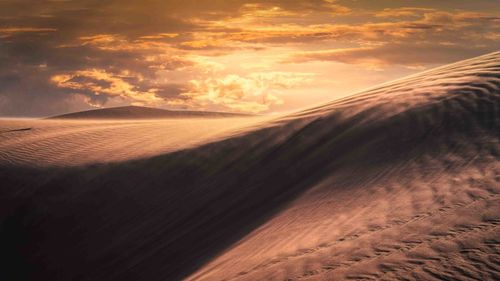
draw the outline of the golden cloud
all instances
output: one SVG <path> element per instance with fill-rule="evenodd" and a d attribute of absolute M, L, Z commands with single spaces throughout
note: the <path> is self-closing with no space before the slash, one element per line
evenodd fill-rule
<path fill-rule="evenodd" d="M 180 33 L 157 33 L 159 34 L 151 35 L 141 36 L 140 39 L 159 39 L 170 38 L 174 38 L 180 35 L 178 34 Z"/>
<path fill-rule="evenodd" d="M 272 106 L 282 104 L 283 100 L 277 96 L 279 91 L 300 86 L 311 81 L 315 74 L 308 73 L 293 73 L 281 72 L 253 73 L 245 77 L 232 74 L 217 78 L 213 77 L 202 80 L 193 80 L 185 87 L 184 91 L 171 96 L 161 96 L 162 87 L 143 90 L 137 85 L 143 78 L 125 71 L 119 74 L 110 73 L 102 69 L 89 69 L 51 76 L 51 82 L 58 87 L 72 90 L 88 97 L 86 101 L 93 106 L 100 106 L 110 98 L 120 98 L 134 104 L 163 105 L 169 105 L 178 107 L 207 108 L 257 113 L 267 110 Z"/>
<path fill-rule="evenodd" d="M 437 11 L 434 9 L 429 8 L 409 7 L 402 7 L 398 8 L 387 8 L 375 13 L 375 17 L 388 18 L 409 17 L 418 17 L 422 15 L 423 13 L 427 13 Z"/>
<path fill-rule="evenodd" d="M 478 55 L 487 52 L 487 48 L 472 47 L 450 44 L 428 44 L 430 43 L 416 44 L 401 43 L 399 44 L 386 44 L 377 46 L 325 50 L 294 53 L 282 61 L 285 63 L 301 63 L 313 61 L 326 61 L 343 63 L 348 64 L 358 64 L 371 69 L 380 70 L 384 67 L 392 65 L 399 65 L 411 68 L 420 68 L 427 64 L 436 64 L 463 59 L 463 54 L 466 53 L 476 52 Z M 403 53 L 398 51 L 402 49 L 407 51 Z M 446 55 L 443 55 L 443 50 L 447 50 Z"/>
<path fill-rule="evenodd" d="M 0 110 L 18 107 L 36 88 L 40 100 L 37 111 L 47 113 L 47 108 L 60 108 L 70 103 L 74 93 L 85 95 L 91 104 L 104 104 L 109 97 L 115 105 L 117 99 L 125 103 L 152 103 L 173 107 L 261 112 L 268 110 L 287 110 L 296 105 L 311 100 L 309 91 L 299 94 L 296 88 L 310 80 L 315 82 L 315 92 L 329 93 L 332 83 L 323 83 L 325 77 L 340 74 L 346 82 L 360 71 L 385 70 L 372 76 L 392 78 L 403 73 L 400 66 L 408 68 L 423 67 L 462 59 L 498 49 L 500 37 L 500 18 L 488 0 L 475 0 L 473 5 L 463 5 L 465 0 L 417 3 L 411 6 L 391 1 L 376 2 L 365 0 L 350 1 L 318 0 L 215 1 L 203 0 L 176 1 L 165 0 L 95 1 L 39 1 L 27 0 L 28 5 L 18 5 L 19 0 L 1 0 L 0 17 L 0 38 L 6 38 L 0 53 L 0 95 L 9 95 L 9 99 L 0 104 Z M 299 71 L 318 74 L 307 78 L 285 74 Z M 365 75 L 366 84 L 375 82 L 371 75 Z M 459 8 L 474 6 L 469 12 Z M 287 92 L 294 92 L 294 96 L 286 96 Z"/>
<path fill-rule="evenodd" d="M 162 99 L 156 96 L 156 89 L 149 89 L 145 91 L 138 90 L 138 88 L 125 80 L 127 78 L 143 79 L 140 77 L 134 77 L 125 71 L 120 74 L 113 74 L 101 69 L 91 69 L 87 70 L 76 71 L 66 74 L 55 75 L 51 77 L 51 82 L 55 84 L 57 87 L 75 90 L 97 96 L 102 95 L 113 97 L 119 97 L 136 103 L 153 104 L 162 100 Z M 91 104 L 94 106 L 98 106 L 101 104 Z"/>
<path fill-rule="evenodd" d="M 62 47 L 89 46 L 91 46 L 101 50 L 110 51 L 134 51 L 142 53 L 151 52 L 165 52 L 169 50 L 172 50 L 172 46 L 170 44 L 155 40 L 141 39 L 131 40 L 126 37 L 122 35 L 114 34 L 98 34 L 91 36 L 86 36 L 78 37 L 79 41 L 75 43 L 61 46 Z M 172 36 L 167 38 L 173 38 Z"/>
<path fill-rule="evenodd" d="M 55 28 L 50 28 L 30 27 L 8 27 L 6 28 L 0 28 L 0 38 L 5 38 L 13 36 L 14 34 L 23 33 L 44 33 L 55 32 L 58 30 Z"/>
<path fill-rule="evenodd" d="M 255 48 L 259 46 L 263 48 L 287 43 L 304 44 L 312 43 L 316 41 L 326 41 L 335 42 L 341 41 L 356 43 L 388 42 L 416 36 L 413 40 L 439 40 L 445 37 L 447 41 L 460 39 L 455 36 L 457 32 L 467 36 L 473 35 L 473 32 L 468 32 L 467 28 L 483 29 L 486 24 L 491 30 L 499 27 L 500 18 L 484 13 L 446 12 L 428 8 L 419 8 L 405 7 L 407 8 L 388 9 L 372 14 L 376 17 L 411 17 L 411 19 L 392 21 L 356 24 L 339 24 L 317 23 L 300 24 L 284 22 L 277 18 L 268 17 L 253 24 L 254 18 L 248 19 L 244 16 L 237 18 L 221 21 L 212 21 L 205 24 L 206 30 L 191 33 L 192 39 L 181 43 L 180 45 L 194 49 L 223 48 L 230 46 L 234 48 Z"/>
<path fill-rule="evenodd" d="M 276 95 L 279 90 L 287 89 L 299 86 L 311 81 L 315 74 L 308 73 L 297 73 L 270 72 L 266 73 L 254 73 L 244 77 L 237 75 L 229 75 L 219 78 L 210 78 L 203 80 L 191 80 L 192 89 L 188 92 L 183 94 L 184 97 L 188 97 L 192 102 L 201 106 L 215 105 L 239 111 L 256 113 L 268 110 L 273 105 L 283 104 L 283 100 Z"/>

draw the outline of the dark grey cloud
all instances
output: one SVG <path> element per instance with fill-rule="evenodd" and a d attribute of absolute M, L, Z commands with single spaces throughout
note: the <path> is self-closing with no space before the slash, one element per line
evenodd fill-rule
<path fill-rule="evenodd" d="M 160 97 L 168 99 L 171 98 L 182 98 L 181 94 L 187 92 L 190 88 L 190 86 L 186 84 L 176 83 L 171 83 L 173 84 L 168 84 L 162 85 L 156 93 Z"/>

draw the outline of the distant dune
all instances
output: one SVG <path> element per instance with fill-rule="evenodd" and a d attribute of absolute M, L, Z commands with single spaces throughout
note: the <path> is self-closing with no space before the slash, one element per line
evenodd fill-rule
<path fill-rule="evenodd" d="M 2 128 L 0 136 L 11 134 L 34 134 L 28 145 L 18 147 L 19 153 L 11 154 L 8 146 L 0 146 L 0 223 L 0 280 L 353 280 L 500 280 L 500 52 L 490 54 L 445 66 L 378 86 L 358 94 L 307 110 L 250 126 L 215 141 L 212 137 L 173 152 L 113 163 L 88 165 L 38 166 L 35 162 L 15 160 L 17 154 L 26 159 L 38 145 L 58 132 L 55 128 L 48 134 L 36 135 L 37 125 L 23 124 Z M 146 140 L 152 130 L 145 130 L 142 136 L 126 133 L 113 141 Z M 100 141 L 86 147 L 81 154 L 105 154 Z M 83 130 L 80 136 L 89 139 L 109 138 L 91 129 Z M 74 137 L 51 141 L 50 146 L 64 145 Z M 57 159 L 64 149 L 43 157 Z M 131 151 L 147 149 L 139 143 Z"/>
<path fill-rule="evenodd" d="M 201 111 L 178 111 L 155 108 L 136 106 L 124 106 L 122 107 L 118 107 L 98 109 L 72 113 L 49 117 L 49 119 L 150 119 L 173 118 L 178 118 L 201 117 L 205 118 L 216 117 L 239 117 L 252 116 L 247 114 Z"/>

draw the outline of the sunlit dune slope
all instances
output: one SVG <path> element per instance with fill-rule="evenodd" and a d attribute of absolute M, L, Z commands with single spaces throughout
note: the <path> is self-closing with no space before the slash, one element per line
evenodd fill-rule
<path fill-rule="evenodd" d="M 136 106 L 124 106 L 122 107 L 118 107 L 99 109 L 85 111 L 72 113 L 50 117 L 49 119 L 149 119 L 172 118 L 187 118 L 200 117 L 207 118 L 230 117 L 247 117 L 252 115 L 243 114 L 220 112 L 196 111 L 178 111 L 155 108 Z"/>
<path fill-rule="evenodd" d="M 51 166 L 71 166 L 96 163 L 114 162 L 146 157 L 193 147 L 205 143 L 242 133 L 263 122 L 268 117 L 202 118 L 151 119 L 93 120 L 68 120 L 0 119 L 0 165 Z"/>
<path fill-rule="evenodd" d="M 2 184 L 0 240 L 2 275 L 32 280 L 358 280 L 500 280 L 499 254 L 500 220 L 500 51 L 382 85 L 345 99 L 287 116 L 247 133 L 198 147 L 140 160 L 111 164 L 69 168 L 22 168 L 15 165 L 3 165 L 0 174 Z"/>
<path fill-rule="evenodd" d="M 278 149 L 297 152 L 303 147 L 302 157 L 293 157 L 286 152 L 288 175 L 302 174 L 289 184 L 289 189 L 306 181 L 302 194 L 191 276 L 188 280 L 394 280 L 498 280 L 500 276 L 499 256 L 500 220 L 500 88 L 500 52 L 444 67 L 377 87 L 357 95 L 297 114 L 291 120 L 313 118 Z"/>

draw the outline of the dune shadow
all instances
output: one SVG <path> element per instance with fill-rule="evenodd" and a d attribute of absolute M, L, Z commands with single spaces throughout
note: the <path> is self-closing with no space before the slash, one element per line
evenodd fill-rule
<path fill-rule="evenodd" d="M 329 110 L 328 114 L 314 114 L 286 121 L 247 134 L 198 147 L 146 159 L 117 163 L 68 168 L 37 168 L 0 166 L 0 181 L 2 185 L 0 200 L 0 259 L 3 263 L 0 277 L 30 280 L 181 280 L 265 222 L 290 202 L 339 169 L 365 170 L 368 175 L 371 170 L 428 155 L 433 156 L 447 152 L 442 148 L 455 146 L 454 140 L 472 141 L 476 136 L 500 136 L 498 108 L 500 104 L 497 73 L 487 85 L 495 84 L 494 90 L 480 85 L 463 95 L 455 93 L 453 97 L 420 106 L 408 106 L 389 115 L 391 103 L 379 102 L 364 108 L 365 100 Z"/>
<path fill-rule="evenodd" d="M 12 129 L 8 130 L 0 131 L 0 134 L 5 133 L 16 132 L 29 131 L 33 129 L 30 127 L 27 128 Z"/>

